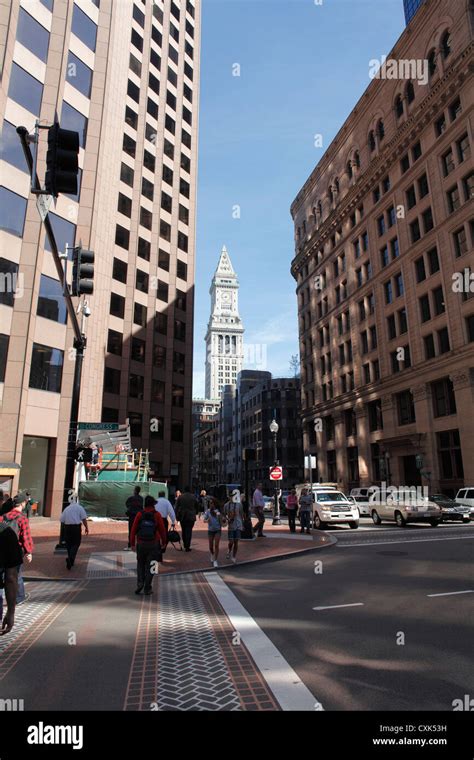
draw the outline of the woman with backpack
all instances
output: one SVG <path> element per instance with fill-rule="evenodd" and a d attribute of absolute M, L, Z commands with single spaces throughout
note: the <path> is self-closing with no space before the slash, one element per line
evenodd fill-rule
<path fill-rule="evenodd" d="M 208 523 L 208 534 L 210 557 L 211 562 L 214 567 L 218 567 L 218 561 L 219 547 L 222 530 L 223 519 L 221 514 L 214 499 L 210 498 L 208 507 L 204 513 L 204 521 Z"/>

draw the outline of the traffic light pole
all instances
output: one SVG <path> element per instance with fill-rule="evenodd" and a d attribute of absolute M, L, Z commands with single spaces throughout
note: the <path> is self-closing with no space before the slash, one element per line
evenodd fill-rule
<path fill-rule="evenodd" d="M 45 215 L 44 224 L 59 279 L 62 286 L 68 314 L 74 331 L 74 347 L 76 351 L 74 375 L 72 392 L 70 424 L 68 440 L 63 500 L 63 510 L 68 506 L 70 493 L 73 489 L 74 485 L 75 457 L 82 371 L 84 352 L 86 345 L 86 338 L 82 331 L 78 321 L 74 305 L 67 286 L 65 273 L 51 223 L 48 214 Z M 40 194 L 41 188 L 38 177 L 34 170 L 34 162 L 29 143 L 29 131 L 24 127 L 18 127 L 17 132 L 20 138 L 30 174 L 35 194 Z M 59 542 L 55 549 L 65 549 L 62 525 Z"/>

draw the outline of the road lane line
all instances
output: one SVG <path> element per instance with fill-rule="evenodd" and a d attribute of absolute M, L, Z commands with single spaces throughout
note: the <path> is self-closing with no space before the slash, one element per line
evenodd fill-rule
<path fill-rule="evenodd" d="M 448 592 L 433 594 L 429 594 L 426 596 L 431 597 L 437 597 L 455 595 L 474 593 L 474 590 L 462 590 L 464 591 Z"/>
<path fill-rule="evenodd" d="M 250 653 L 257 666 L 283 711 L 312 711 L 325 709 L 309 690 L 283 656 L 238 599 L 218 573 L 203 573 L 205 578 L 235 629 L 240 635 L 242 641 Z"/>
<path fill-rule="evenodd" d="M 474 539 L 474 535 L 470 536 L 462 536 L 456 537 L 416 539 L 405 538 L 405 539 L 389 541 L 380 541 L 378 542 L 368 541 L 360 543 L 341 543 L 339 540 L 335 547 L 346 548 L 365 546 L 364 547 L 381 545 L 396 544 L 405 544 L 420 542 L 449 541 L 455 540 Z"/>
<path fill-rule="evenodd" d="M 332 609 L 343 608 L 349 607 L 364 606 L 364 603 L 353 603 L 351 604 L 345 604 L 337 605 L 323 606 L 313 607 L 313 610 L 319 611 L 322 610 Z"/>

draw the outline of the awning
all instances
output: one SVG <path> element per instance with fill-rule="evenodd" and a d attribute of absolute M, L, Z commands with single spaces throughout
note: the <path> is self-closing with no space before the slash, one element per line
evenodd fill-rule
<path fill-rule="evenodd" d="M 6 463 L 0 462 L 0 476 L 7 476 L 14 477 L 20 469 L 21 465 L 14 463 Z"/>

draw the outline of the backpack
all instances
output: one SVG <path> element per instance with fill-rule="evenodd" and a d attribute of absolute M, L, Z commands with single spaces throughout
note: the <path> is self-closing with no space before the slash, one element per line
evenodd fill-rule
<path fill-rule="evenodd" d="M 18 539 L 20 531 L 20 527 L 19 522 L 17 518 L 7 518 L 6 514 L 0 517 L 0 532 L 10 527 L 15 533 Z"/>
<path fill-rule="evenodd" d="M 149 512 L 144 511 L 142 514 L 139 526 L 136 534 L 138 538 L 143 541 L 154 541 L 156 532 L 155 511 Z"/>

